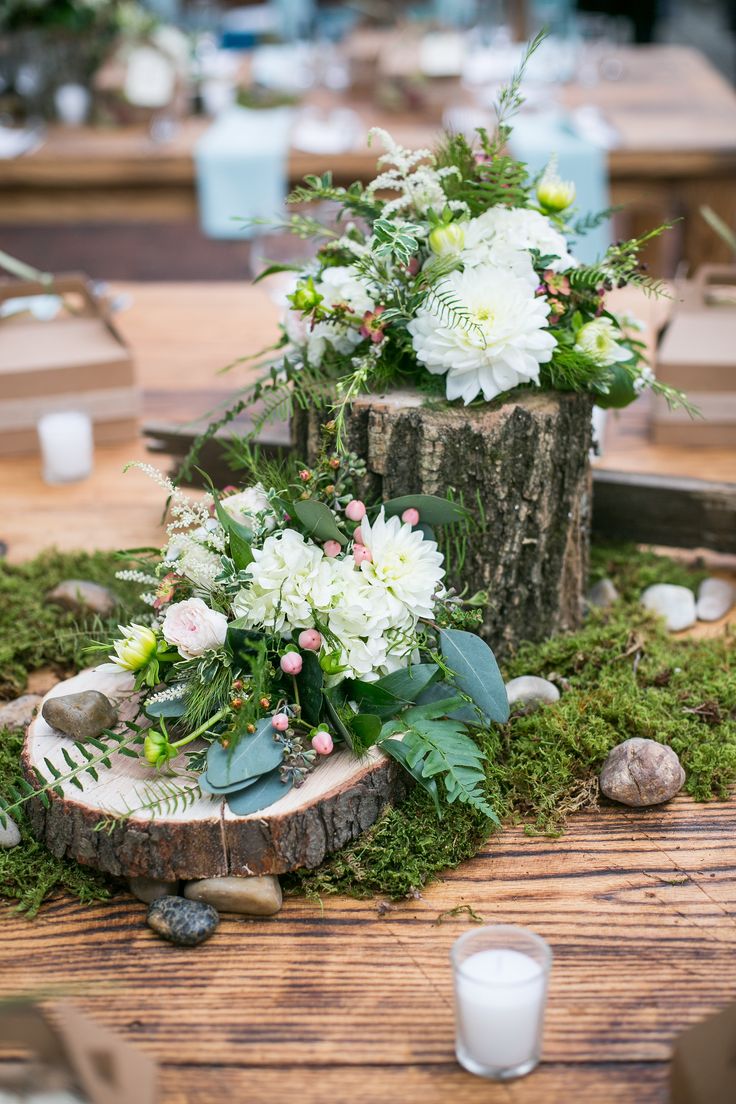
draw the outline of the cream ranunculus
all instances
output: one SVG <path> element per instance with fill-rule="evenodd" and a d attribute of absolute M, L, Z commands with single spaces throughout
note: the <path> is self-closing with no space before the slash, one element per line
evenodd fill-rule
<path fill-rule="evenodd" d="M 593 320 L 583 325 L 578 332 L 574 348 L 585 355 L 597 365 L 603 367 L 630 359 L 632 355 L 631 350 L 617 342 L 616 338 L 623 338 L 622 333 L 608 317 L 602 317 Z"/>
<path fill-rule="evenodd" d="M 238 592 L 233 601 L 233 609 L 237 617 L 244 617 L 250 626 L 271 628 L 278 632 L 289 632 L 295 628 L 308 628 L 314 625 L 315 612 L 322 613 L 329 609 L 338 590 L 331 563 L 320 547 L 308 541 L 296 530 L 288 529 L 266 539 L 261 549 L 253 548 L 254 561 L 246 570 L 252 584 Z"/>
<path fill-rule="evenodd" d="M 522 383 L 538 382 L 540 364 L 550 361 L 556 342 L 546 327 L 550 308 L 544 296 L 536 295 L 528 280 L 492 266 L 480 266 L 462 273 L 454 272 L 442 282 L 438 290 L 451 296 L 468 313 L 465 322 L 449 317 L 435 298 L 419 309 L 408 327 L 417 359 L 433 374 L 446 374 L 446 392 L 448 399 L 462 398 L 466 404 L 481 394 L 487 401 Z"/>
<path fill-rule="evenodd" d="M 157 636 L 153 629 L 136 623 L 125 626 L 119 626 L 122 638 L 114 642 L 114 648 L 116 655 L 110 657 L 112 662 L 124 670 L 131 671 L 136 671 L 146 667 L 149 662 L 156 654 L 158 641 Z"/>
<path fill-rule="evenodd" d="M 271 531 L 275 527 L 276 517 L 270 503 L 265 489 L 260 482 L 240 492 L 221 498 L 221 505 L 225 512 L 236 521 L 253 530 L 261 523 L 265 529 Z"/>
<path fill-rule="evenodd" d="M 167 643 L 177 647 L 181 655 L 188 659 L 195 658 L 210 650 L 216 650 L 224 644 L 227 631 L 227 619 L 224 614 L 211 609 L 201 598 L 191 598 L 170 606 L 167 610 L 162 627 L 162 633 Z"/>
<path fill-rule="evenodd" d="M 360 523 L 364 546 L 371 551 L 371 560 L 362 562 L 360 569 L 369 581 L 376 593 L 376 602 L 385 604 L 392 628 L 412 627 L 420 617 L 432 617 L 434 610 L 434 597 L 444 576 L 443 557 L 434 541 L 425 539 L 421 531 L 403 523 L 399 517 L 386 518 L 383 509 L 371 525 L 366 518 Z"/>

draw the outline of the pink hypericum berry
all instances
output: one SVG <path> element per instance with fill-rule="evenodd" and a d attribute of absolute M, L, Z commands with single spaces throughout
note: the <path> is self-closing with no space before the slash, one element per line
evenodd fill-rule
<path fill-rule="evenodd" d="M 298 641 L 299 647 L 305 650 L 316 651 L 320 649 L 322 642 L 321 634 L 316 629 L 306 629 L 299 634 Z"/>
<path fill-rule="evenodd" d="M 360 527 L 357 527 L 353 534 L 353 540 L 355 544 L 362 545 L 364 544 L 364 541 L 361 529 Z"/>
<path fill-rule="evenodd" d="M 325 555 L 329 558 L 334 558 L 341 552 L 341 546 L 338 541 L 333 540 L 329 540 L 324 543 L 323 547 Z"/>
<path fill-rule="evenodd" d="M 285 674 L 294 676 L 299 674 L 302 670 L 303 662 L 302 657 L 296 652 L 291 651 L 284 654 L 280 660 L 280 665 L 281 669 Z"/>
<path fill-rule="evenodd" d="M 359 566 L 363 563 L 372 561 L 372 555 L 369 549 L 365 545 L 359 544 L 354 546 L 353 551 L 353 556 L 356 564 Z"/>
<path fill-rule="evenodd" d="M 403 522 L 412 526 L 415 526 L 419 523 L 420 517 L 418 510 L 414 508 L 407 508 L 401 515 Z"/>
<path fill-rule="evenodd" d="M 333 750 L 334 745 L 332 737 L 329 732 L 320 729 L 314 736 L 311 741 L 312 748 L 320 755 L 329 755 Z"/>
<path fill-rule="evenodd" d="M 345 514 L 348 519 L 352 521 L 359 522 L 366 516 L 366 506 L 361 500 L 353 499 L 345 506 Z"/>
<path fill-rule="evenodd" d="M 283 713 L 277 713 L 272 718 L 272 725 L 275 730 L 281 732 L 286 731 L 289 726 L 289 718 L 287 714 Z"/>
<path fill-rule="evenodd" d="M 312 477 L 312 473 L 307 469 L 303 469 L 299 471 L 299 478 L 304 482 L 308 482 Z"/>

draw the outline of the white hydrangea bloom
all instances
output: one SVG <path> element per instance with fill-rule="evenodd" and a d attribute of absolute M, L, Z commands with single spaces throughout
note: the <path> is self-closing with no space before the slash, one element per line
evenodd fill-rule
<path fill-rule="evenodd" d="M 433 374 L 446 374 L 446 393 L 449 400 L 462 398 L 466 404 L 480 394 L 487 400 L 522 383 L 538 381 L 540 364 L 549 361 L 556 343 L 546 326 L 550 308 L 544 296 L 536 295 L 527 280 L 497 267 L 484 265 L 464 272 L 454 272 L 443 281 L 438 290 L 448 293 L 461 304 L 468 313 L 469 322 L 463 325 L 444 316 L 439 303 L 433 299 L 421 307 L 408 327 L 417 359 Z"/>
<path fill-rule="evenodd" d="M 261 549 L 253 548 L 254 561 L 246 570 L 252 584 L 238 593 L 232 603 L 235 616 L 245 618 L 248 626 L 269 628 L 287 633 L 294 628 L 307 628 L 313 625 L 316 612 L 325 614 L 331 607 L 339 588 L 331 564 L 320 547 L 308 541 L 295 530 L 287 529 L 266 539 Z"/>
<path fill-rule="evenodd" d="M 576 266 L 577 262 L 568 252 L 566 239 L 553 225 L 547 217 L 532 209 L 495 206 L 465 224 L 465 247 L 462 258 L 466 267 L 498 263 L 494 258 L 500 248 L 505 250 L 508 257 L 508 250 L 537 250 L 543 256 L 550 256 L 555 259 L 548 265 L 553 271 L 562 272 Z"/>

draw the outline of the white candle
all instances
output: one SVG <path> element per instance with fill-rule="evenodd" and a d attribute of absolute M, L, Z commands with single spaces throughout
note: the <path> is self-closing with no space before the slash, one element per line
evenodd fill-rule
<path fill-rule="evenodd" d="M 67 83 L 58 87 L 54 94 L 54 101 L 58 118 L 65 125 L 74 127 L 81 126 L 86 119 L 90 108 L 91 97 L 88 89 L 77 83 Z"/>
<path fill-rule="evenodd" d="M 461 1065 L 472 1073 L 499 1079 L 520 1076 L 534 1068 L 539 1060 L 550 953 L 545 943 L 537 937 L 520 929 L 498 926 L 467 933 L 457 944 L 454 952 L 456 1015 L 456 1054 Z"/>
<path fill-rule="evenodd" d="M 85 413 L 77 411 L 65 411 L 46 414 L 39 419 L 37 427 L 42 455 L 44 481 L 50 484 L 57 484 L 83 480 L 91 474 L 93 463 L 93 435 L 90 417 Z"/>

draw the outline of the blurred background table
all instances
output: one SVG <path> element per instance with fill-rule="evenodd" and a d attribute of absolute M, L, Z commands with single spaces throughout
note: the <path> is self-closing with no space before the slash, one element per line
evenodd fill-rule
<path fill-rule="evenodd" d="M 144 127 L 113 130 L 52 127 L 38 150 L 12 160 L 0 160 L 0 238 L 4 249 L 46 269 L 81 268 L 95 276 L 153 279 L 219 279 L 240 276 L 248 269 L 249 243 L 206 240 L 198 230 L 193 150 L 210 121 L 200 117 L 185 119 L 168 142 L 154 143 Z M 609 53 L 610 78 L 592 84 L 570 83 L 553 89 L 559 106 L 571 110 L 584 106 L 596 108 L 618 136 L 618 144 L 608 155 L 612 204 L 627 208 L 615 217 L 618 237 L 641 232 L 663 221 L 683 219 L 651 249 L 647 259 L 656 273 L 669 276 L 683 257 L 691 268 L 707 260 L 728 259 L 724 246 L 699 215 L 700 205 L 707 204 L 730 224 L 736 223 L 736 92 L 699 52 L 686 46 L 619 46 Z M 355 109 L 365 130 L 376 124 L 389 129 L 399 142 L 413 148 L 432 145 L 439 133 L 438 121 L 418 114 L 392 114 L 350 94 L 321 91 L 310 94 L 322 106 L 340 104 Z M 330 167 L 338 183 L 373 177 L 377 151 L 363 142 L 350 151 L 336 154 L 290 152 L 288 167 L 290 183 Z M 461 106 L 468 95 L 458 84 L 451 97 Z"/>

